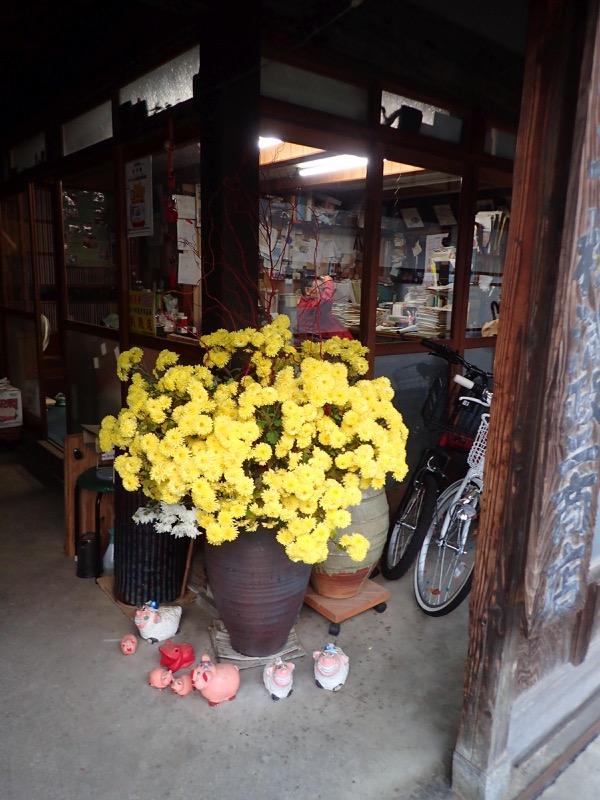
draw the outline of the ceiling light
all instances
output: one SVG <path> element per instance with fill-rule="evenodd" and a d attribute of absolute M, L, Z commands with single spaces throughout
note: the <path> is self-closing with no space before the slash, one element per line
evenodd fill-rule
<path fill-rule="evenodd" d="M 299 167 L 299 175 L 303 177 L 338 171 L 366 166 L 368 162 L 367 158 L 345 154 L 302 163 Z"/>
<path fill-rule="evenodd" d="M 272 147 L 277 145 L 282 144 L 282 140 L 277 138 L 271 137 L 259 137 L 259 148 L 262 149 L 269 147 Z"/>

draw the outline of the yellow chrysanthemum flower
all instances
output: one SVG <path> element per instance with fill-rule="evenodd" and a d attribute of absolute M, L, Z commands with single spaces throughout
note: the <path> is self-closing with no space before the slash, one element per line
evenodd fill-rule
<path fill-rule="evenodd" d="M 407 429 L 393 404 L 394 392 L 388 379 L 362 380 L 367 370 L 366 349 L 359 341 L 334 339 L 292 346 L 288 318 L 282 315 L 260 329 L 220 330 L 200 338 L 202 364 L 180 366 L 177 354 L 166 350 L 159 354 L 153 371 L 144 369 L 141 350 L 135 347 L 118 356 L 117 371 L 121 380 L 130 381 L 126 406 L 115 416 L 106 416 L 99 431 L 102 450 L 120 449 L 115 465 L 128 491 L 141 489 L 147 497 L 171 504 L 183 502 L 196 508 L 195 516 L 208 541 L 217 544 L 250 533 L 260 525 L 274 527 L 290 559 L 312 564 L 324 560 L 336 531 L 350 529 L 350 508 L 361 501 L 361 489 L 383 487 L 389 475 L 401 481 L 407 470 L 405 452 Z M 361 560 L 366 552 L 365 537 L 345 533 L 338 542 L 354 559 Z"/>

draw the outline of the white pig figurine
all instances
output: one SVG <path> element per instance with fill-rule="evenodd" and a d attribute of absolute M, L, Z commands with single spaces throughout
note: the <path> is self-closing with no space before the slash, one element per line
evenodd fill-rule
<path fill-rule="evenodd" d="M 176 634 L 178 630 L 182 613 L 182 606 L 160 606 L 155 601 L 151 601 L 136 610 L 134 621 L 141 637 L 153 644 L 167 640 Z"/>
<path fill-rule="evenodd" d="M 349 659 L 342 649 L 331 643 L 325 645 L 322 651 L 313 651 L 315 681 L 317 686 L 321 688 L 333 691 L 338 691 L 343 687 L 349 671 Z"/>
<path fill-rule="evenodd" d="M 293 689 L 293 672 L 295 665 L 291 662 L 285 662 L 278 656 L 273 663 L 265 665 L 263 672 L 263 680 L 265 687 L 273 700 L 275 701 L 291 696 Z"/>

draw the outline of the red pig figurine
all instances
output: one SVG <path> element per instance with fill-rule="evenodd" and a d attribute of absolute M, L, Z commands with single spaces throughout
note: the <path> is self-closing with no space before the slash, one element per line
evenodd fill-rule
<path fill-rule="evenodd" d="M 175 644 L 169 639 L 158 647 L 161 656 L 160 665 L 169 669 L 174 673 L 181 669 L 185 669 L 193 664 L 195 660 L 195 655 L 192 645 L 186 642 L 179 644 Z"/>

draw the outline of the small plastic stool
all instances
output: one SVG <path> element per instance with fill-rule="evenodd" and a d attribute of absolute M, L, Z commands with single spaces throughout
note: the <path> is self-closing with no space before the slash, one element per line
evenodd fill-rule
<path fill-rule="evenodd" d="M 95 508 L 95 562 L 94 577 L 100 577 L 102 573 L 102 554 L 100 530 L 100 509 L 102 498 L 106 493 L 114 493 L 115 489 L 114 482 L 99 478 L 97 468 L 93 467 L 82 473 L 76 480 L 74 496 L 75 507 L 74 512 L 75 546 L 76 553 L 78 555 L 80 539 L 79 521 L 80 517 L 80 493 L 82 489 L 96 493 Z"/>

